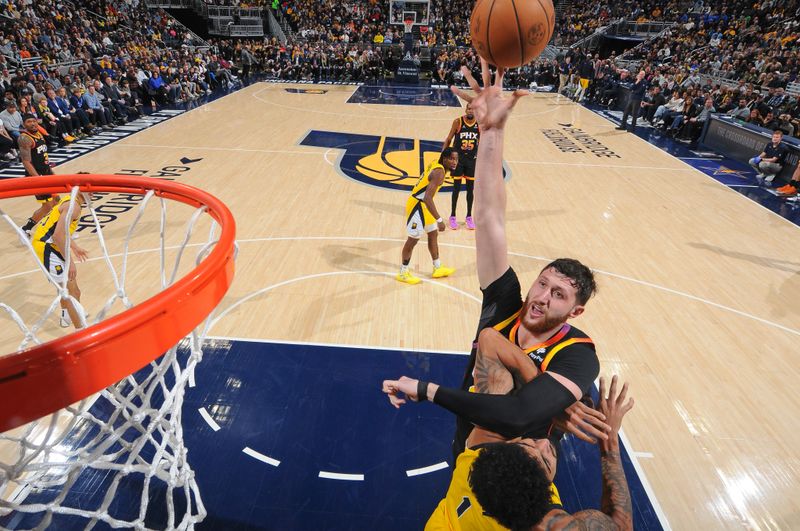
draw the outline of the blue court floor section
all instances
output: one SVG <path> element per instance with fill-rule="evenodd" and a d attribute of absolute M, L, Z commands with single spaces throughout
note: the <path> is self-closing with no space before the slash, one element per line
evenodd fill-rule
<path fill-rule="evenodd" d="M 452 466 L 450 445 L 455 421 L 449 412 L 429 403 L 392 408 L 380 389 L 381 380 L 406 375 L 457 386 L 466 364 L 466 356 L 343 347 L 215 340 L 208 344 L 196 377 L 197 386 L 187 392 L 184 419 L 185 438 L 209 516 L 200 529 L 349 530 L 420 530 L 448 487 L 452 467 L 412 477 L 405 472 L 445 462 Z M 556 482 L 568 511 L 599 507 L 601 492 L 600 455 L 596 447 L 568 438 L 562 449 Z M 634 501 L 636 530 L 655 530 L 663 528 L 625 451 L 625 466 Z M 363 475 L 363 482 L 319 478 L 320 471 Z M 280 462 L 279 467 L 268 465 L 242 452 L 247 447 Z M 222 428 L 215 433 L 196 411 L 203 406 Z"/>
<path fill-rule="evenodd" d="M 691 148 L 688 142 L 683 142 L 669 137 L 659 129 L 640 119 L 637 123 L 635 134 L 649 143 L 670 154 L 721 183 L 733 189 L 757 203 L 785 218 L 795 224 L 800 226 L 800 199 L 782 197 L 774 190 L 783 184 L 777 181 L 770 187 L 759 183 L 756 179 L 756 172 L 747 164 L 727 157 L 703 147 Z M 622 111 L 609 110 L 595 105 L 586 105 L 589 109 L 616 124 L 621 124 Z"/>
<path fill-rule="evenodd" d="M 438 106 L 461 107 L 459 100 L 449 89 L 426 86 L 406 85 L 360 85 L 346 103 L 362 103 L 392 105 L 425 106 Z"/>
<path fill-rule="evenodd" d="M 290 344 L 222 339 L 207 340 L 203 360 L 195 372 L 196 387 L 187 389 L 183 414 L 184 440 L 208 516 L 198 527 L 208 531 L 299 530 L 420 530 L 448 487 L 453 462 L 450 444 L 454 429 L 454 416 L 433 404 L 408 404 L 395 410 L 380 389 L 381 380 L 407 374 L 454 387 L 460 382 L 467 356 L 347 347 Z M 597 447 L 568 438 L 563 442 L 556 480 L 565 508 L 570 512 L 599 507 L 602 491 L 599 454 Z M 633 500 L 635 530 L 659 530 L 663 528 L 624 447 L 623 460 Z M 107 471 L 83 471 L 65 505 L 98 508 L 112 481 Z M 141 475 L 133 474 L 122 482 L 109 512 L 118 518 L 136 519 L 142 485 Z M 146 524 L 159 530 L 165 521 L 164 487 L 151 488 Z M 39 524 L 42 516 L 13 513 L 0 519 L 0 528 L 26 530 Z M 49 528 L 68 531 L 85 529 L 86 522 L 73 517 L 57 516 Z M 46 502 L 57 494 L 53 491 L 30 495 L 28 501 Z M 406 471 L 441 465 L 437 471 L 409 476 Z M 216 432 L 199 412 L 202 407 L 220 428 Z M 342 479 L 320 478 L 320 473 L 343 474 Z M 94 415 L 110 415 L 113 411 L 93 407 Z M 77 441 L 88 434 L 81 433 L 69 440 Z M 92 529 L 110 529 L 101 522 Z M 175 496 L 181 514 L 180 496 Z"/>

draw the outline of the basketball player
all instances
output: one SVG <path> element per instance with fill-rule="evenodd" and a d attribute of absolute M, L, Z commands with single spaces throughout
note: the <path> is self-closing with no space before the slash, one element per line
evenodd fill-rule
<path fill-rule="evenodd" d="M 516 363 L 523 368 L 534 366 L 542 375 L 526 383 L 510 394 L 500 395 L 469 392 L 474 377 L 489 382 L 498 372 L 507 370 L 503 363 L 489 356 L 478 356 L 478 341 L 474 343 L 461 389 L 446 388 L 413 380 L 403 382 L 404 392 L 413 384 L 420 385 L 420 397 L 435 396 L 435 403 L 459 415 L 453 444 L 454 456 L 463 452 L 466 439 L 474 423 L 506 438 L 525 437 L 542 438 L 550 432 L 553 419 L 587 394 L 599 372 L 599 363 L 592 340 L 583 332 L 566 322 L 582 314 L 596 287 L 592 271 L 577 260 L 564 258 L 553 261 L 542 269 L 523 302 L 518 278 L 508 261 L 505 227 L 506 192 L 502 176 L 502 155 L 505 123 L 512 108 L 525 92 L 516 90 L 510 98 L 502 95 L 503 69 L 498 69 L 495 84 L 491 85 L 488 64 L 482 60 L 483 90 L 465 67 L 462 71 L 475 95 L 453 88 L 454 93 L 470 102 L 482 131 L 476 163 L 476 215 L 480 220 L 476 234 L 477 268 L 483 300 L 479 329 L 493 328 L 521 350 Z M 399 380 L 384 382 L 384 389 L 397 388 Z"/>
<path fill-rule="evenodd" d="M 31 114 L 24 114 L 23 119 L 24 130 L 18 140 L 21 160 L 27 176 L 52 175 L 53 173 L 49 163 L 46 140 L 39 130 L 38 118 Z M 30 237 L 31 228 L 51 210 L 59 199 L 58 195 L 46 195 L 36 195 L 35 198 L 41 205 L 31 216 L 22 228 Z"/>
<path fill-rule="evenodd" d="M 458 162 L 458 153 L 452 148 L 445 148 L 439 159 L 428 166 L 413 189 L 406 205 L 407 232 L 408 237 L 402 251 L 402 265 L 400 271 L 396 277 L 398 281 L 413 285 L 419 283 L 420 279 L 411 273 L 409 265 L 413 250 L 423 233 L 428 233 L 428 247 L 433 263 L 432 278 L 442 278 L 450 275 L 456 270 L 441 265 L 439 257 L 437 229 L 440 233 L 445 230 L 445 225 L 435 205 L 434 198 L 445 179 L 447 173 L 455 169 Z"/>
<path fill-rule="evenodd" d="M 557 462 L 554 445 L 547 439 L 517 439 L 496 443 L 491 435 L 481 428 L 474 429 L 467 440 L 467 450 L 458 456 L 452 478 L 446 496 L 437 507 L 425 526 L 425 531 L 482 529 L 489 530 L 515 529 L 536 531 L 574 529 L 632 530 L 632 513 L 631 500 L 620 455 L 618 436 L 623 416 L 633 407 L 633 398 L 626 402 L 627 384 L 617 394 L 617 376 L 613 376 L 607 399 L 604 378 L 600 378 L 600 403 L 598 408 L 611 427 L 608 439 L 600 440 L 603 499 L 603 511 L 585 510 L 571 515 L 563 509 L 557 489 L 553 483 Z"/>
<path fill-rule="evenodd" d="M 67 269 L 66 254 L 67 245 L 69 245 L 70 257 L 66 287 L 70 296 L 79 302 L 81 294 L 77 282 L 76 262 L 83 262 L 88 256 L 87 251 L 78 245 L 72 237 L 81 214 L 81 203 L 86 203 L 86 199 L 82 193 L 77 195 L 71 216 L 67 218 L 72 201 L 70 196 L 65 196 L 57 200 L 55 205 L 34 227 L 31 237 L 31 243 L 38 258 L 57 285 L 61 286 Z M 84 321 L 78 311 L 70 300 L 62 298 L 60 325 L 65 328 L 73 324 L 77 328 L 81 328 Z"/>
<path fill-rule="evenodd" d="M 475 157 L 480 137 L 479 127 L 473 113 L 471 105 L 467 103 L 464 115 L 454 121 L 443 146 L 448 148 L 455 138 L 454 148 L 459 152 L 459 160 L 456 169 L 452 172 L 453 182 L 453 189 L 451 201 L 451 214 L 449 220 L 449 225 L 452 230 L 458 230 L 456 215 L 456 210 L 462 182 L 466 182 L 467 206 L 465 225 L 469 229 L 474 231 L 475 225 L 472 216 L 472 209 L 474 194 Z"/>

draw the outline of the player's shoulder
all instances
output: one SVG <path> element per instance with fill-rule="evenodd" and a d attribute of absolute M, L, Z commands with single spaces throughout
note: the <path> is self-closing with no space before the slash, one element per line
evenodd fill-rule
<path fill-rule="evenodd" d="M 583 340 L 575 343 L 590 345 L 593 349 L 594 344 L 593 340 L 587 333 L 580 329 L 574 326 L 570 325 L 570 328 L 564 338 L 564 340 L 576 339 L 577 340 Z"/>

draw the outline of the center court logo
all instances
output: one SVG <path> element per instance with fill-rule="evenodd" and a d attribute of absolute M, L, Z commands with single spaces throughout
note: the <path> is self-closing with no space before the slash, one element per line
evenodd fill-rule
<path fill-rule="evenodd" d="M 312 130 L 300 141 L 300 145 L 343 150 L 336 163 L 338 172 L 347 177 L 366 184 L 394 190 L 410 191 L 430 163 L 439 158 L 441 150 L 441 141 L 425 140 L 407 138 Z M 448 176 L 441 191 L 451 191 L 453 179 Z M 507 180 L 510 174 L 504 166 L 504 175 Z"/>

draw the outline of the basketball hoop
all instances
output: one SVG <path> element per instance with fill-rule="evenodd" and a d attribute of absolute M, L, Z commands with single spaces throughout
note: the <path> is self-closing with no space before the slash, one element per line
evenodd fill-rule
<path fill-rule="evenodd" d="M 413 19 L 405 19 L 403 22 L 404 30 L 404 34 L 409 34 L 413 32 L 413 27 L 414 23 Z"/>
<path fill-rule="evenodd" d="M 164 513 L 160 529 L 190 529 L 206 515 L 182 439 L 181 414 L 184 390 L 202 356 L 201 346 L 211 313 L 230 287 L 234 274 L 235 223 L 230 211 L 219 199 L 199 189 L 171 181 L 151 178 L 89 174 L 0 180 L 0 199 L 43 194 L 70 194 L 73 200 L 81 193 L 120 193 L 143 198 L 124 242 L 120 273 L 113 265 L 91 197 L 86 202 L 103 256 L 114 282 L 114 292 L 89 326 L 44 344 L 36 335 L 61 301 L 67 299 L 65 279 L 60 286 L 42 266 L 38 266 L 59 291 L 49 309 L 32 327 L 26 324 L 12 307 L 0 305 L 24 333 L 19 351 L 0 358 L 0 432 L 0 450 L 0 462 L 0 527 L 4 526 L 2 516 L 14 511 L 24 523 L 14 529 L 28 528 L 28 518 L 34 518 L 34 527 L 58 525 L 52 518 L 60 516 L 79 517 L 117 527 L 147 528 L 153 517 L 147 510 L 150 498 L 168 497 L 153 504 Z M 150 200 L 155 197 L 160 203 L 161 291 L 135 306 L 129 299 L 125 285 L 130 241 Z M 176 201 L 195 208 L 168 272 L 165 257 L 166 200 Z M 108 491 L 101 503 L 69 505 L 72 488 L 83 474 L 104 473 Z M 109 514 L 109 508 L 123 489 L 119 483 L 139 474 L 143 482 L 140 503 L 132 515 Z M 199 247 L 192 271 L 176 280 L 184 250 L 191 246 Z M 192 233 L 204 213 L 211 217 L 208 238 L 189 245 Z M 21 237 L 25 237 L 14 220 L 0 208 L 0 214 Z M 126 310 L 104 319 L 116 302 L 121 302 Z M 64 258 L 70 264 L 70 246 L 67 242 Z M 25 240 L 28 252 L 34 253 L 29 241 Z M 177 510 L 173 501 L 183 498 Z M 77 201 L 69 202 L 69 213 Z"/>

